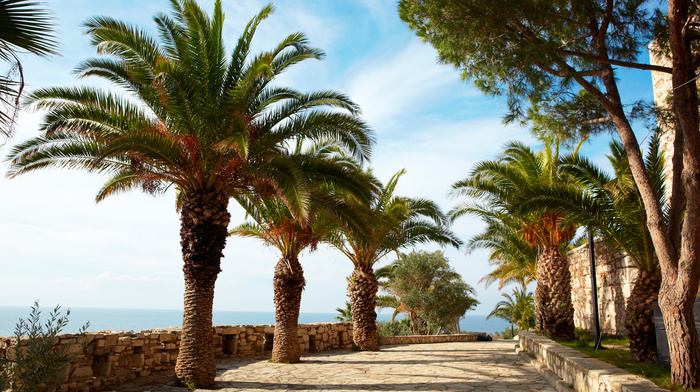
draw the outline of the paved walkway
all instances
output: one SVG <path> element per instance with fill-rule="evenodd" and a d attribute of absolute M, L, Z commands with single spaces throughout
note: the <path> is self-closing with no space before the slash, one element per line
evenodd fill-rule
<path fill-rule="evenodd" d="M 531 391 L 556 391 L 533 367 L 523 361 L 514 351 L 515 341 L 494 341 L 488 342 L 447 343 L 383 346 L 379 352 L 352 352 L 344 349 L 304 355 L 300 364 L 277 364 L 266 361 L 269 357 L 221 360 L 218 364 L 217 388 L 221 391 L 330 391 L 336 392 L 379 391 L 479 391 L 502 392 Z M 182 392 L 187 389 L 174 387 L 165 378 L 172 377 L 172 372 L 107 389 L 123 392 L 133 391 Z"/>

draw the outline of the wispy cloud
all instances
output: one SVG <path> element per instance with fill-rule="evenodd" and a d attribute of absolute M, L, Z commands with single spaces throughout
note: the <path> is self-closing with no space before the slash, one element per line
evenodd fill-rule
<path fill-rule="evenodd" d="M 455 89 L 455 84 L 461 85 L 457 72 L 449 66 L 437 64 L 435 49 L 414 38 L 409 44 L 398 51 L 363 62 L 351 68 L 347 73 L 351 75 L 346 89 L 351 97 L 362 106 L 364 116 L 368 122 L 380 132 L 393 128 L 402 123 L 401 119 L 424 112 L 435 105 L 435 101 L 440 101 L 448 97 L 454 98 L 454 94 L 460 95 L 468 93 L 469 89 L 466 85 L 462 91 Z"/>

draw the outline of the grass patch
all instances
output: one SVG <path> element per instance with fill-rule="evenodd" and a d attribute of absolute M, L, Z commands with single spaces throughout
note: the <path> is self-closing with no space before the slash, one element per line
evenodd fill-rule
<path fill-rule="evenodd" d="M 595 350 L 591 348 L 592 341 L 582 340 L 557 342 L 563 345 L 570 347 L 590 356 L 608 363 L 625 370 L 631 373 L 649 380 L 661 387 L 676 392 L 700 392 L 700 389 L 687 389 L 679 387 L 673 387 L 671 384 L 671 371 L 670 367 L 647 363 L 638 363 L 630 360 L 629 343 L 626 339 L 617 337 L 602 338 L 602 346 L 607 349 L 601 350 Z"/>

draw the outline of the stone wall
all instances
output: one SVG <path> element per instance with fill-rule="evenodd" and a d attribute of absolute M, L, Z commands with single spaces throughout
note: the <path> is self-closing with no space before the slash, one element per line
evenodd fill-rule
<path fill-rule="evenodd" d="M 456 342 L 470 342 L 477 341 L 479 336 L 486 335 L 481 333 L 470 333 L 466 334 L 435 335 L 423 335 L 401 336 L 381 336 L 381 345 L 402 344 L 420 344 L 433 343 Z"/>
<path fill-rule="evenodd" d="M 140 332 L 106 331 L 85 334 L 81 336 L 66 334 L 59 337 L 59 344 L 67 345 L 69 351 L 75 354 L 75 358 L 67 369 L 65 382 L 56 390 L 63 392 L 76 391 L 86 392 L 148 375 L 155 371 L 174 368 L 177 356 L 181 334 L 181 328 L 146 330 Z M 217 358 L 248 357 L 271 353 L 274 333 L 274 325 L 234 325 L 232 326 L 214 326 L 214 343 Z M 303 352 L 313 352 L 352 347 L 352 323 L 317 323 L 300 325 L 298 335 Z M 0 355 L 12 360 L 14 351 L 9 347 L 16 343 L 15 339 L 0 338 Z M 22 339 L 19 344 L 26 345 L 28 340 Z"/>
<path fill-rule="evenodd" d="M 599 318 L 602 333 L 616 335 L 626 335 L 624 326 L 626 302 L 630 295 L 637 276 L 637 270 L 634 261 L 620 252 L 611 252 L 601 240 L 596 240 L 595 247 L 596 269 L 596 275 L 598 290 Z M 594 327 L 588 244 L 567 253 L 572 282 L 572 300 L 574 308 L 574 326 L 592 331 Z"/>

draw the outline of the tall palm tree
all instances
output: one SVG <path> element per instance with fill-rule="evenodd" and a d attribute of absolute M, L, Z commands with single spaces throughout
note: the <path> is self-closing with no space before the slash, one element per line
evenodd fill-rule
<path fill-rule="evenodd" d="M 300 361 L 301 349 L 297 333 L 302 292 L 305 282 L 302 266 L 298 256 L 306 249 L 315 250 L 320 240 L 342 225 L 361 226 L 361 217 L 355 216 L 355 211 L 347 207 L 347 198 L 354 197 L 365 201 L 374 190 L 373 183 L 347 155 L 342 153 L 342 148 L 336 143 L 321 143 L 313 145 L 308 151 L 302 151 L 302 143 L 298 143 L 296 153 L 304 157 L 307 164 L 305 174 L 310 185 L 308 215 L 304 220 L 293 215 L 289 208 L 279 199 L 256 200 L 253 196 L 237 197 L 253 221 L 244 223 L 230 231 L 229 234 L 257 238 L 280 251 L 281 257 L 275 267 L 273 281 L 276 322 L 272 355 L 272 361 L 279 363 L 295 363 Z"/>
<path fill-rule="evenodd" d="M 372 141 L 366 125 L 357 116 L 359 108 L 342 94 L 330 91 L 303 93 L 288 88 L 273 86 L 269 82 L 289 67 L 303 60 L 323 58 L 323 52 L 310 46 L 302 33 L 290 34 L 276 47 L 251 58 L 249 53 L 251 41 L 258 25 L 273 12 L 273 6 L 267 5 L 248 24 L 227 60 L 222 35 L 224 17 L 220 1 L 216 0 L 211 18 L 192 0 L 171 0 L 172 12 L 168 14 L 159 13 L 154 17 L 159 33 L 157 40 L 136 26 L 108 17 L 92 17 L 85 25 L 94 45 L 100 53 L 108 56 L 88 60 L 77 66 L 78 76 L 100 76 L 121 90 L 112 93 L 96 87 L 48 88 L 32 92 L 28 102 L 35 108 L 48 110 L 41 127 L 42 135 L 16 146 L 11 153 L 10 178 L 45 167 L 74 168 L 111 175 L 97 196 L 97 202 L 110 195 L 133 189 L 156 193 L 175 187 L 181 220 L 181 243 L 185 284 L 182 340 L 176 366 L 177 379 L 203 387 L 213 387 L 216 373 L 213 345 L 212 312 L 214 289 L 227 236 L 229 198 L 236 195 L 253 195 L 280 198 L 295 216 L 307 217 L 308 185 L 303 179 L 303 167 L 294 154 L 286 154 L 285 144 L 301 139 L 338 139 L 360 162 L 367 157 Z"/>
<path fill-rule="evenodd" d="M 577 185 L 561 185 L 534 190 L 526 205 L 558 209 L 580 224 L 590 227 L 601 233 L 608 244 L 617 251 L 624 251 L 636 264 L 638 271 L 637 279 L 626 306 L 625 315 L 625 325 L 630 343 L 630 357 L 637 362 L 655 362 L 657 358 L 657 349 L 653 315 L 653 303 L 657 300 L 661 282 L 661 276 L 658 261 L 646 222 L 646 216 L 641 196 L 633 180 L 625 150 L 619 142 L 615 141 L 610 144 L 609 161 L 616 175 L 612 177 L 583 157 L 575 154 L 565 159 L 562 169 Z M 659 138 L 653 137 L 645 158 L 645 167 L 660 198 L 660 203 L 665 204 L 663 160 L 659 152 Z"/>
<path fill-rule="evenodd" d="M 532 246 L 540 246 L 540 255 L 537 265 L 537 285 L 535 293 L 535 299 L 541 318 L 543 332 L 556 338 L 569 340 L 574 338 L 573 308 L 571 297 L 571 279 L 567 261 L 562 252 L 563 246 L 569 242 L 574 235 L 576 227 L 572 225 L 563 225 L 562 214 L 546 210 L 524 211 L 521 206 L 526 200 L 525 196 L 531 188 L 563 181 L 560 166 L 558 143 L 545 143 L 545 148 L 537 154 L 522 143 L 512 142 L 507 144 L 499 160 L 479 162 L 469 177 L 453 185 L 452 195 L 456 196 L 465 195 L 478 202 L 466 202 L 454 208 L 450 213 L 453 220 L 465 214 L 471 214 L 486 218 L 487 222 L 495 220 L 505 221 L 512 218 L 517 219 L 520 226 L 520 236 Z"/>
<path fill-rule="evenodd" d="M 57 43 L 54 34 L 54 26 L 48 13 L 42 8 L 40 3 L 24 0 L 0 0 L 0 60 L 11 66 L 5 75 L 0 75 L 0 105 L 7 109 L 0 111 L 0 137 L 7 138 L 12 136 L 16 114 L 20 106 L 20 100 L 24 87 L 24 75 L 23 68 L 18 55 L 25 51 L 38 56 L 48 56 L 56 53 Z"/>
<path fill-rule="evenodd" d="M 511 331 L 514 337 L 513 324 L 518 325 L 519 330 L 526 330 L 530 327 L 535 314 L 534 301 L 533 294 L 527 291 L 527 287 L 524 284 L 513 289 L 512 295 L 503 292 L 502 296 L 506 299 L 497 303 L 495 307 L 486 318 L 497 317 L 506 320 L 511 324 Z"/>
<path fill-rule="evenodd" d="M 343 253 L 354 264 L 354 269 L 348 280 L 348 294 L 352 306 L 354 343 L 362 350 L 378 350 L 378 339 L 375 308 L 378 285 L 373 268 L 375 263 L 392 251 L 397 251 L 401 248 L 421 243 L 435 242 L 441 245 L 452 245 L 457 247 L 462 243 L 448 228 L 449 221 L 434 202 L 424 199 L 395 196 L 394 192 L 399 179 L 405 172 L 401 170 L 393 176 L 382 190 L 374 196 L 368 205 L 356 203 L 356 207 L 364 213 L 370 223 L 369 227 L 363 232 L 345 230 L 341 233 L 328 238 L 328 242 Z"/>

